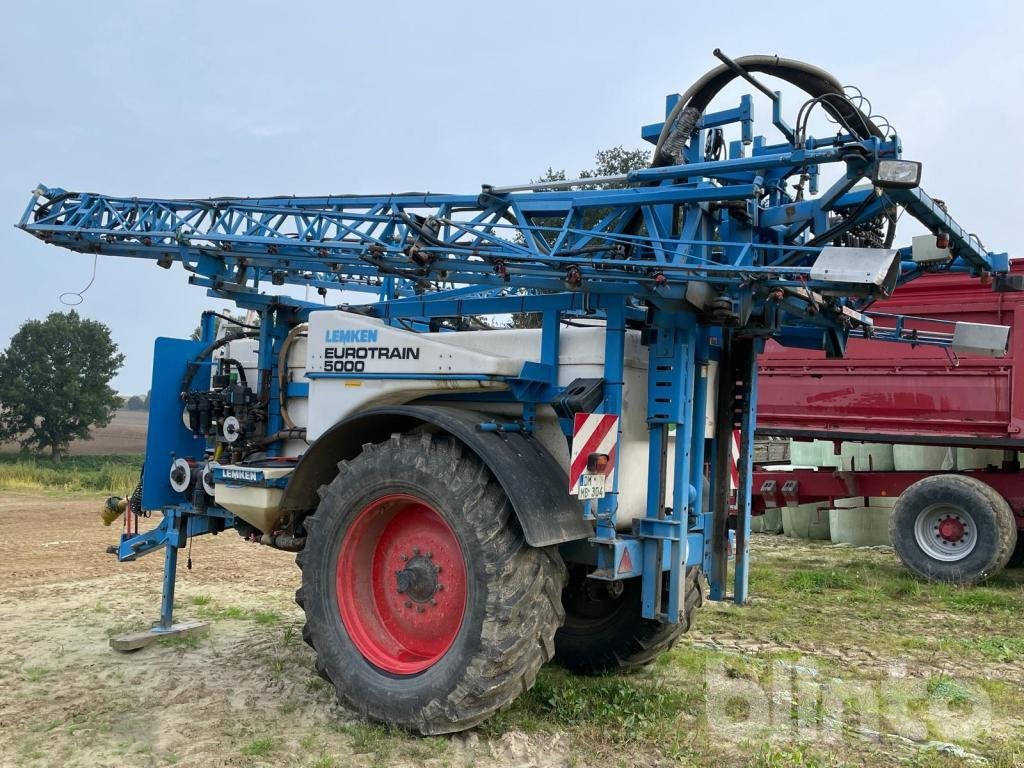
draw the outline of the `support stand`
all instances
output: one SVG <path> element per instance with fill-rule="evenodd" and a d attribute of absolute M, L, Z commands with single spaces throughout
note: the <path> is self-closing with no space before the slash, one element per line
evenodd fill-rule
<path fill-rule="evenodd" d="M 163 526 L 166 530 L 164 571 L 160 620 L 149 629 L 116 636 L 110 639 L 110 645 L 113 650 L 123 652 L 135 651 L 150 645 L 162 637 L 183 636 L 200 630 L 208 626 L 208 622 L 193 620 L 173 623 L 173 610 L 178 550 L 185 542 L 187 521 L 183 515 L 176 511 L 167 513 Z"/>

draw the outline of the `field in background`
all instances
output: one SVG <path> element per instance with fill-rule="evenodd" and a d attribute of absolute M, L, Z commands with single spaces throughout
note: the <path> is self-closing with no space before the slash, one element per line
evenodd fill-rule
<path fill-rule="evenodd" d="M 70 452 L 71 456 L 125 454 L 144 454 L 148 418 L 148 412 L 121 410 L 117 410 L 109 426 L 92 431 L 92 440 L 72 442 Z M 18 453 L 20 449 L 16 443 L 0 443 L 0 454 Z"/>
<path fill-rule="evenodd" d="M 1024 691 L 1024 573 L 1011 570 L 987 586 L 969 591 L 910 580 L 888 550 L 855 550 L 768 536 L 753 537 L 752 605 L 710 604 L 699 613 L 696 630 L 648 671 L 585 680 L 545 666 L 534 688 L 486 724 L 462 735 L 423 739 L 366 722 L 335 703 L 332 692 L 314 670 L 312 653 L 301 639 L 302 615 L 292 598 L 299 579 L 293 556 L 243 541 L 233 533 L 193 540 L 193 569 L 179 568 L 178 617 L 207 619 L 210 630 L 192 639 L 165 642 L 128 656 L 115 654 L 106 646 L 109 635 L 148 625 L 158 609 L 162 560 L 157 554 L 121 565 L 103 551 L 118 535 L 96 518 L 102 496 L 61 496 L 7 491 L 0 502 L 0 765 L 32 768 L 122 766 L 258 766 L 450 768 L 693 766 L 776 768 L 909 765 L 915 768 L 1013 768 L 1024 765 L 1024 721 L 1020 705 Z"/>

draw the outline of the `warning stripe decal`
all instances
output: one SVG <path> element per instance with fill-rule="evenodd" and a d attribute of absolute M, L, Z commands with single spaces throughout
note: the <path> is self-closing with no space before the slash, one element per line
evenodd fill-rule
<path fill-rule="evenodd" d="M 619 417 L 608 414 L 598 414 L 576 413 L 574 417 L 574 424 L 569 473 L 569 491 L 572 495 L 577 493 L 579 479 L 586 469 L 588 457 L 593 453 L 603 453 L 609 456 L 609 470 L 606 475 L 608 482 L 613 477 L 615 454 L 618 433 Z"/>
<path fill-rule="evenodd" d="M 732 491 L 738 490 L 739 476 L 738 465 L 740 454 L 740 431 L 735 429 L 732 433 L 731 448 L 731 453 L 729 465 L 730 477 L 730 487 Z"/>

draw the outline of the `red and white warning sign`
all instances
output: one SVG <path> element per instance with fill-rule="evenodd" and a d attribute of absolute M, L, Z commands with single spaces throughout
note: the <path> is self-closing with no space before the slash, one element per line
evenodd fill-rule
<path fill-rule="evenodd" d="M 734 492 L 738 489 L 739 477 L 739 473 L 738 464 L 740 456 L 740 438 L 741 434 L 739 430 L 732 431 L 731 454 L 729 467 L 730 475 L 730 489 Z"/>
<path fill-rule="evenodd" d="M 619 417 L 614 415 L 578 413 L 574 415 L 574 424 L 569 473 L 569 492 L 583 499 L 602 498 L 614 474 L 615 458 L 619 424 Z M 588 461 L 593 456 L 600 457 L 607 456 L 607 461 L 602 460 L 593 467 L 596 471 L 588 471 Z"/>

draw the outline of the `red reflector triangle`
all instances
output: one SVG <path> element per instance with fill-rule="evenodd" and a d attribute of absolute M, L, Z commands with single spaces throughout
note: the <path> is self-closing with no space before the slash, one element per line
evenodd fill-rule
<path fill-rule="evenodd" d="M 633 571 L 633 564 L 628 550 L 623 550 L 623 554 L 620 560 L 618 571 L 621 573 Z"/>

